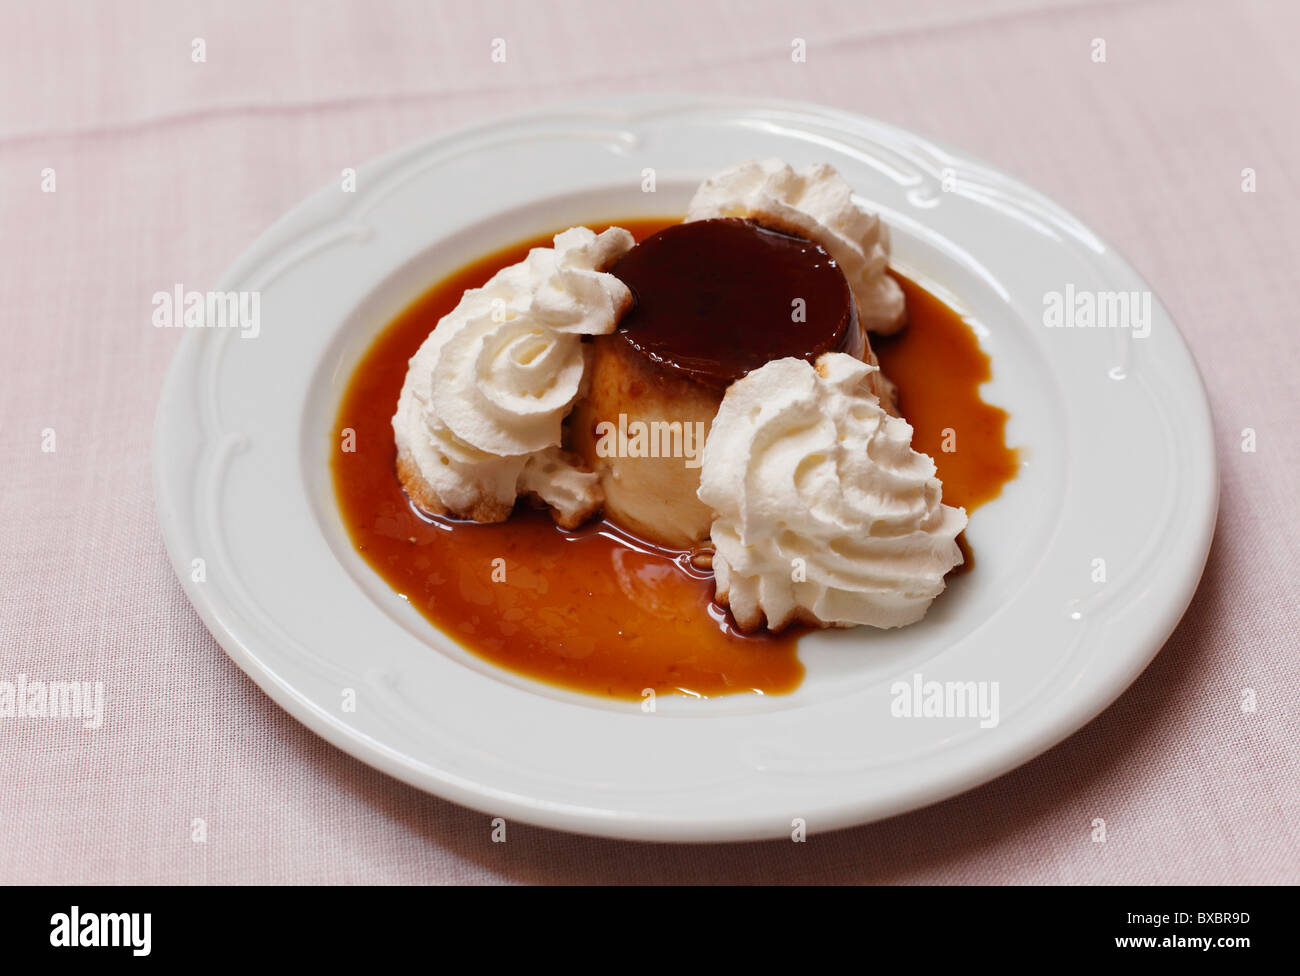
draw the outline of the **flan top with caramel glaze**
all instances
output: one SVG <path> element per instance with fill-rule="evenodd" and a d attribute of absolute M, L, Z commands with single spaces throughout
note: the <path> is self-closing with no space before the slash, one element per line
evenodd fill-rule
<path fill-rule="evenodd" d="M 634 305 L 620 320 L 615 336 L 660 367 L 719 391 L 773 359 L 795 357 L 812 362 L 825 352 L 842 351 L 860 355 L 861 339 L 854 302 L 846 279 L 825 249 L 808 240 L 741 219 L 723 218 L 685 223 L 667 228 L 631 249 L 610 270 L 632 290 Z"/>

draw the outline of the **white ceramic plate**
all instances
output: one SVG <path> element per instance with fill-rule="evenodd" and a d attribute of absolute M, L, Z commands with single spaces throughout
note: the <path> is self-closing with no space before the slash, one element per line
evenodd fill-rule
<path fill-rule="evenodd" d="M 889 125 L 827 109 L 783 102 L 671 97 L 587 104 L 459 131 L 398 152 L 359 170 L 355 194 L 329 186 L 274 225 L 234 264 L 217 289 L 261 293 L 260 335 L 196 328 L 185 335 L 164 386 L 153 443 L 157 508 L 170 556 L 192 604 L 232 659 L 290 713 L 340 748 L 395 777 L 493 816 L 599 835 L 654 840 L 739 840 L 790 836 L 797 818 L 813 833 L 885 817 L 959 793 L 1017 766 L 1068 736 L 1114 700 L 1156 655 L 1192 597 L 1210 544 L 1218 502 L 1209 408 L 1195 365 L 1166 310 L 1153 298 L 1149 336 L 1127 329 L 1051 329 L 1042 324 L 1047 291 L 1150 291 L 1116 251 L 1056 204 L 997 170 Z M 892 227 L 895 265 L 964 312 L 994 364 L 984 398 L 1009 410 L 1008 442 L 1022 449 L 1022 469 L 1000 498 L 975 512 L 967 533 L 979 565 L 954 583 L 920 624 L 892 633 L 858 629 L 804 637 L 800 652 L 808 677 L 793 695 L 660 700 L 657 712 L 558 690 L 494 668 L 436 631 L 353 554 L 333 500 L 329 464 L 333 421 L 347 377 L 378 331 L 426 287 L 476 257 L 548 229 L 604 219 L 682 212 L 697 181 L 732 162 L 765 156 L 833 164 Z M 976 718 L 895 718 L 893 685 L 919 674 L 925 682 L 997 682 L 1000 722 L 985 729 Z M 656 170 L 657 192 L 642 192 L 644 169 Z M 206 580 L 194 581 L 193 560 L 204 559 Z"/>

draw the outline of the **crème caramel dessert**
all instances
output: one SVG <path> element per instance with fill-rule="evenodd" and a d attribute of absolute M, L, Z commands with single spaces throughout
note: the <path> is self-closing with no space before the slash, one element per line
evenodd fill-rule
<path fill-rule="evenodd" d="M 739 628 L 903 626 L 921 618 L 962 556 L 955 539 L 967 523 L 964 510 L 944 505 L 934 461 L 911 447 L 912 430 L 897 412 L 894 389 L 877 365 L 869 337 L 905 327 L 905 297 L 888 271 L 888 228 L 853 199 L 850 186 L 826 164 L 797 171 L 778 160 L 732 166 L 701 185 L 684 220 L 636 244 L 627 230 L 572 228 L 464 296 L 413 356 L 393 420 L 399 476 L 410 497 L 429 513 L 486 522 L 507 520 L 520 497 L 548 509 L 559 526 L 571 529 L 599 515 L 661 547 L 711 554 L 717 602 L 730 610 Z"/>

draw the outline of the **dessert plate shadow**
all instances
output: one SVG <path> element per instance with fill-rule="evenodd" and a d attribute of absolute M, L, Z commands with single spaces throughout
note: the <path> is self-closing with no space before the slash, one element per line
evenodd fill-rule
<path fill-rule="evenodd" d="M 215 289 L 260 295 L 260 330 L 189 329 L 164 383 L 154 434 L 154 493 L 168 553 L 191 602 L 228 655 L 286 710 L 338 747 L 403 781 L 494 816 L 601 836 L 662 841 L 754 840 L 836 829 L 903 812 L 964 791 L 1023 763 L 1068 736 L 1116 699 L 1158 652 L 1192 598 L 1208 552 L 1218 505 L 1210 412 L 1196 367 L 1167 311 L 1125 260 L 1069 212 L 997 169 L 890 125 L 813 105 L 735 99 L 648 97 L 592 102 L 458 131 L 394 153 L 359 170 L 355 194 L 328 186 L 271 227 L 236 262 Z M 844 630 L 803 637 L 804 685 L 788 696 L 729 696 L 703 701 L 660 697 L 656 710 L 564 691 L 499 670 L 436 631 L 353 553 L 335 505 L 329 467 L 334 417 L 348 376 L 377 333 L 427 287 L 481 255 L 550 229 L 623 218 L 680 214 L 701 179 L 740 160 L 767 157 L 832 164 L 891 227 L 895 267 L 963 313 L 993 364 L 983 398 L 1009 411 L 1008 443 L 1020 450 L 1021 471 L 997 499 L 974 511 L 967 534 L 978 565 L 952 583 L 920 624 L 897 631 Z M 1043 310 L 1061 298 L 1086 294 L 1100 300 L 1126 293 L 1150 314 L 1114 329 L 1048 327 Z M 900 715 L 937 688 L 997 703 L 983 715 Z"/>

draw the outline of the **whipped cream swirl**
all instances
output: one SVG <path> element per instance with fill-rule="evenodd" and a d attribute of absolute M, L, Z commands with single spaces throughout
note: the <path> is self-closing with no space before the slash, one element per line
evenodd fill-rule
<path fill-rule="evenodd" d="M 576 525 L 599 508 L 602 498 L 596 475 L 581 469 L 578 460 L 560 449 L 563 421 L 584 386 L 588 353 L 580 337 L 610 333 L 633 299 L 627 286 L 605 270 L 634 245 L 630 232 L 613 227 L 598 235 L 584 227 L 574 227 L 554 237 L 554 248 L 533 248 L 525 260 L 501 270 L 481 288 L 467 291 L 456 308 L 442 319 L 411 360 L 393 423 L 403 481 L 412 467 L 420 482 L 412 493 L 425 507 L 480 521 L 498 521 L 508 517 L 518 494 L 534 494 L 551 507 L 561 525 Z"/>
<path fill-rule="evenodd" d="M 886 272 L 889 261 L 889 228 L 878 218 L 853 202 L 851 186 L 829 164 L 814 164 L 798 172 L 778 159 L 739 163 L 709 178 L 697 191 L 688 209 L 687 221 L 724 217 L 748 218 L 770 228 L 795 234 L 820 244 L 840 266 L 854 295 L 862 328 L 886 335 L 897 331 L 903 325 L 905 302 L 900 286 Z"/>
<path fill-rule="evenodd" d="M 820 356 L 815 367 L 794 357 L 772 361 L 728 387 L 703 452 L 699 498 L 716 513 L 712 526 L 717 595 L 745 631 L 765 625 L 776 631 L 797 620 L 815 625 L 897 627 L 918 621 L 945 586 L 944 575 L 964 559 L 954 539 L 968 521 L 964 510 L 943 505 L 933 460 L 911 448 L 912 427 L 882 409 L 867 380 L 877 368 L 840 352 Z"/>

